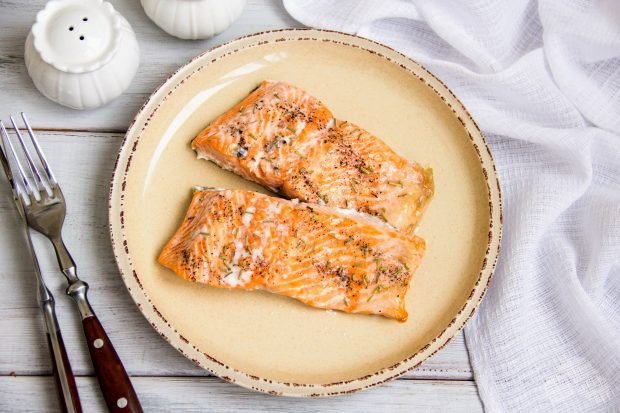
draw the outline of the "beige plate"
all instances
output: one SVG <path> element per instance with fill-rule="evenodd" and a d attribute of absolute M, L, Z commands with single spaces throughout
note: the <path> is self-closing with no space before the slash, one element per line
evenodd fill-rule
<path fill-rule="evenodd" d="M 493 161 L 479 129 L 461 103 L 440 81 L 418 64 L 391 49 L 368 40 L 336 32 L 309 30 L 283 30 L 247 36 L 206 52 L 179 69 L 150 97 L 129 129 L 118 157 L 110 194 L 110 226 L 115 255 L 122 277 L 135 302 L 156 330 L 189 359 L 226 380 L 263 392 L 291 396 L 323 396 L 347 393 L 382 383 L 415 367 L 447 344 L 473 313 L 487 288 L 498 254 L 501 231 L 501 199 Z M 243 98 L 264 79 L 281 79 L 295 84 L 321 99 L 338 118 L 355 122 L 383 139 L 401 155 L 434 168 L 436 193 L 418 231 L 428 242 L 428 252 L 413 281 L 407 297 L 408 321 L 403 323 L 377 316 L 351 315 L 307 307 L 291 299 L 267 293 L 223 290 L 186 282 L 155 262 L 162 247 L 180 224 L 190 200 L 192 185 L 249 189 L 263 192 L 267 191 L 208 162 L 197 160 L 189 145 L 191 139 L 213 119 Z"/>

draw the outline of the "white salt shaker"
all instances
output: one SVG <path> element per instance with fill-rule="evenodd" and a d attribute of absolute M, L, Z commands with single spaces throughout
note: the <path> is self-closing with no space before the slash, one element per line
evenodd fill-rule
<path fill-rule="evenodd" d="M 246 4 L 246 0 L 141 0 L 142 5 L 148 17 L 163 30 L 173 36 L 183 39 L 207 39 L 220 33 L 230 26 L 240 15 Z"/>
<path fill-rule="evenodd" d="M 110 3 L 102 0 L 52 0 L 36 15 L 36 20 L 27 38 L 25 48 L 25 61 L 28 72 L 38 90 L 49 99 L 65 106 L 76 109 L 90 109 L 102 106 L 122 94 L 130 84 L 139 66 L 139 48 L 134 32 L 125 18 L 117 12 Z"/>

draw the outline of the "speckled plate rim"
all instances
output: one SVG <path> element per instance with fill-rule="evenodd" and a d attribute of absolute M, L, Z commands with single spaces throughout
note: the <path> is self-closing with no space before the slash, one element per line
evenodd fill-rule
<path fill-rule="evenodd" d="M 135 117 L 126 134 L 117 157 L 109 194 L 109 227 L 114 254 L 122 278 L 131 296 L 142 313 L 158 333 L 182 354 L 196 364 L 225 380 L 250 389 L 275 395 L 299 397 L 321 397 L 347 394 L 388 382 L 415 368 L 446 346 L 472 316 L 488 288 L 498 258 L 502 231 L 502 204 L 500 187 L 491 153 L 478 126 L 464 106 L 443 82 L 422 66 L 404 55 L 384 45 L 358 36 L 334 31 L 310 29 L 283 29 L 257 33 L 239 38 L 213 48 L 194 58 L 174 72 L 146 101 Z M 175 329 L 158 310 L 142 286 L 139 276 L 131 262 L 124 225 L 124 201 L 127 176 L 130 170 L 133 154 L 136 150 L 142 133 L 161 104 L 187 79 L 205 67 L 241 50 L 266 44 L 297 41 L 328 42 L 361 49 L 397 65 L 417 78 L 433 91 L 449 108 L 466 131 L 480 162 L 487 186 L 489 214 L 488 244 L 478 278 L 465 303 L 443 331 L 418 351 L 396 364 L 356 379 L 325 384 L 308 384 L 276 381 L 255 376 L 233 368 L 201 351 Z"/>

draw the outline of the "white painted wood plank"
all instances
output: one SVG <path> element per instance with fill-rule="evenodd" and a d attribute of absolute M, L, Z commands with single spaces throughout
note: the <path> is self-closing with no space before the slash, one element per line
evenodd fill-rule
<path fill-rule="evenodd" d="M 95 110 L 80 112 L 66 108 L 49 101 L 38 92 L 28 76 L 24 65 L 23 54 L 25 39 L 38 11 L 42 8 L 46 0 L 27 1 L 15 0 L 0 0 L 0 78 L 2 85 L 0 100 L 1 116 L 6 117 L 9 111 L 23 111 L 28 112 L 35 127 L 43 129 L 66 129 L 124 131 L 137 111 L 146 99 L 170 74 L 191 58 L 219 44 L 244 35 L 270 29 L 300 26 L 285 11 L 280 0 L 249 0 L 243 14 L 228 30 L 212 39 L 195 41 L 180 40 L 168 35 L 152 23 L 144 13 L 138 0 L 110 0 L 131 24 L 137 36 L 141 50 L 141 65 L 131 87 L 120 97 L 106 106 Z"/>
<path fill-rule="evenodd" d="M 117 134 L 61 133 L 39 133 L 49 159 L 63 184 L 70 206 L 66 230 L 67 240 L 80 266 L 80 270 L 92 287 L 91 299 L 129 371 L 134 376 L 185 376 L 181 377 L 134 377 L 134 383 L 147 412 L 186 411 L 321 411 L 330 412 L 353 411 L 483 411 L 473 382 L 472 375 L 462 335 L 419 369 L 404 377 L 423 380 L 399 380 L 378 388 L 347 397 L 316 400 L 296 400 L 276 398 L 251 392 L 208 376 L 208 372 L 196 367 L 161 339 L 139 313 L 125 289 L 115 266 L 107 232 L 107 190 L 115 156 L 122 136 Z M 1 117 L 16 111 L 27 111 L 37 129 L 51 129 L 99 131 L 124 131 L 137 110 L 148 96 L 171 72 L 194 56 L 214 46 L 243 35 L 268 29 L 299 26 L 285 13 L 280 0 L 250 0 L 241 18 L 225 33 L 209 41 L 181 41 L 162 32 L 145 17 L 138 0 L 110 0 L 134 27 L 141 47 L 141 66 L 134 82 L 125 94 L 104 108 L 86 112 L 77 112 L 52 103 L 37 92 L 26 73 L 23 61 L 23 44 L 36 13 L 47 0 L 0 0 L 0 80 L 3 84 L 0 99 Z M 50 369 L 41 320 L 32 291 L 33 283 L 28 255 L 18 240 L 20 232 L 8 193 L 0 178 L 0 283 L 3 298 L 0 302 L 0 331 L 3 335 L 0 362 L 0 411 L 21 412 L 58 411 L 51 377 L 29 377 L 21 375 L 49 375 Z M 73 304 L 63 293 L 64 284 L 56 272 L 53 256 L 48 250 L 43 260 L 44 273 L 57 297 L 60 320 L 71 360 L 77 375 L 91 375 L 92 371 Z M 93 377 L 78 377 L 84 407 L 87 412 L 106 411 Z"/>
<path fill-rule="evenodd" d="M 135 377 L 133 382 L 145 411 L 150 412 L 298 412 L 387 412 L 393 413 L 404 412 L 483 412 L 475 385 L 471 382 L 451 381 L 423 381 L 401 380 L 351 395 L 332 398 L 312 399 L 295 399 L 278 397 L 252 392 L 214 378 L 149 378 Z M 0 377 L 0 411 L 16 413 L 57 411 L 52 377 Z M 96 387 L 95 378 L 79 377 L 77 381 L 84 412 L 106 412 L 105 407 Z"/>
<path fill-rule="evenodd" d="M 39 132 L 38 136 L 49 161 L 62 185 L 68 201 L 68 214 L 64 235 L 84 279 L 90 283 L 92 303 L 112 339 L 129 372 L 135 375 L 201 376 L 209 373 L 195 366 L 160 338 L 137 310 L 123 284 L 114 261 L 109 239 L 107 221 L 107 193 L 116 153 L 123 137 L 118 134 Z M 0 376 L 14 372 L 19 375 L 49 374 L 50 368 L 41 320 L 35 301 L 29 255 L 24 249 L 21 231 L 8 189 L 2 177 L 0 181 L 0 288 L 4 295 L 0 303 L 0 331 L 4 335 L 0 360 Z M 93 374 L 82 337 L 81 328 L 70 298 L 64 295 L 64 280 L 58 271 L 50 248 L 41 250 L 44 275 L 56 297 L 60 321 L 69 355 L 76 373 L 82 375 Z M 471 379 L 472 375 L 462 333 L 449 346 L 407 377 L 438 379 Z"/>
<path fill-rule="evenodd" d="M 125 306 L 96 306 L 97 311 L 128 371 L 133 375 L 152 376 L 208 376 L 208 372 L 194 365 L 165 342 L 143 318 L 133 304 L 128 302 Z M 52 372 L 44 336 L 44 328 L 38 311 L 35 307 L 18 309 L 0 310 L 0 330 L 3 334 L 2 356 L 0 360 L 0 375 L 44 375 Z M 472 375 L 465 348 L 462 335 L 458 335 L 452 343 L 417 369 L 405 375 L 405 378 L 455 380 L 472 380 Z M 78 320 L 71 304 L 59 292 L 56 296 L 58 300 L 67 301 L 58 310 L 63 333 L 72 365 L 76 374 L 85 375 L 92 374 L 92 370 Z M 99 297 L 98 301 L 104 302 L 107 295 L 98 285 L 94 294 Z M 117 294 L 126 295 L 120 286 Z M 30 302 L 32 297 L 26 297 Z"/>

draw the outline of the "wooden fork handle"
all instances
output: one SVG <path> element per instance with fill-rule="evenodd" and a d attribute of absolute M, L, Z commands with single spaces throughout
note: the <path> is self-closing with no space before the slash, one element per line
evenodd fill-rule
<path fill-rule="evenodd" d="M 129 412 L 134 413 L 143 412 L 141 405 L 127 373 L 123 366 L 119 357 L 96 315 L 92 315 L 83 319 L 82 322 L 91 358 L 100 387 L 109 411 L 113 413 L 125 413 Z"/>

